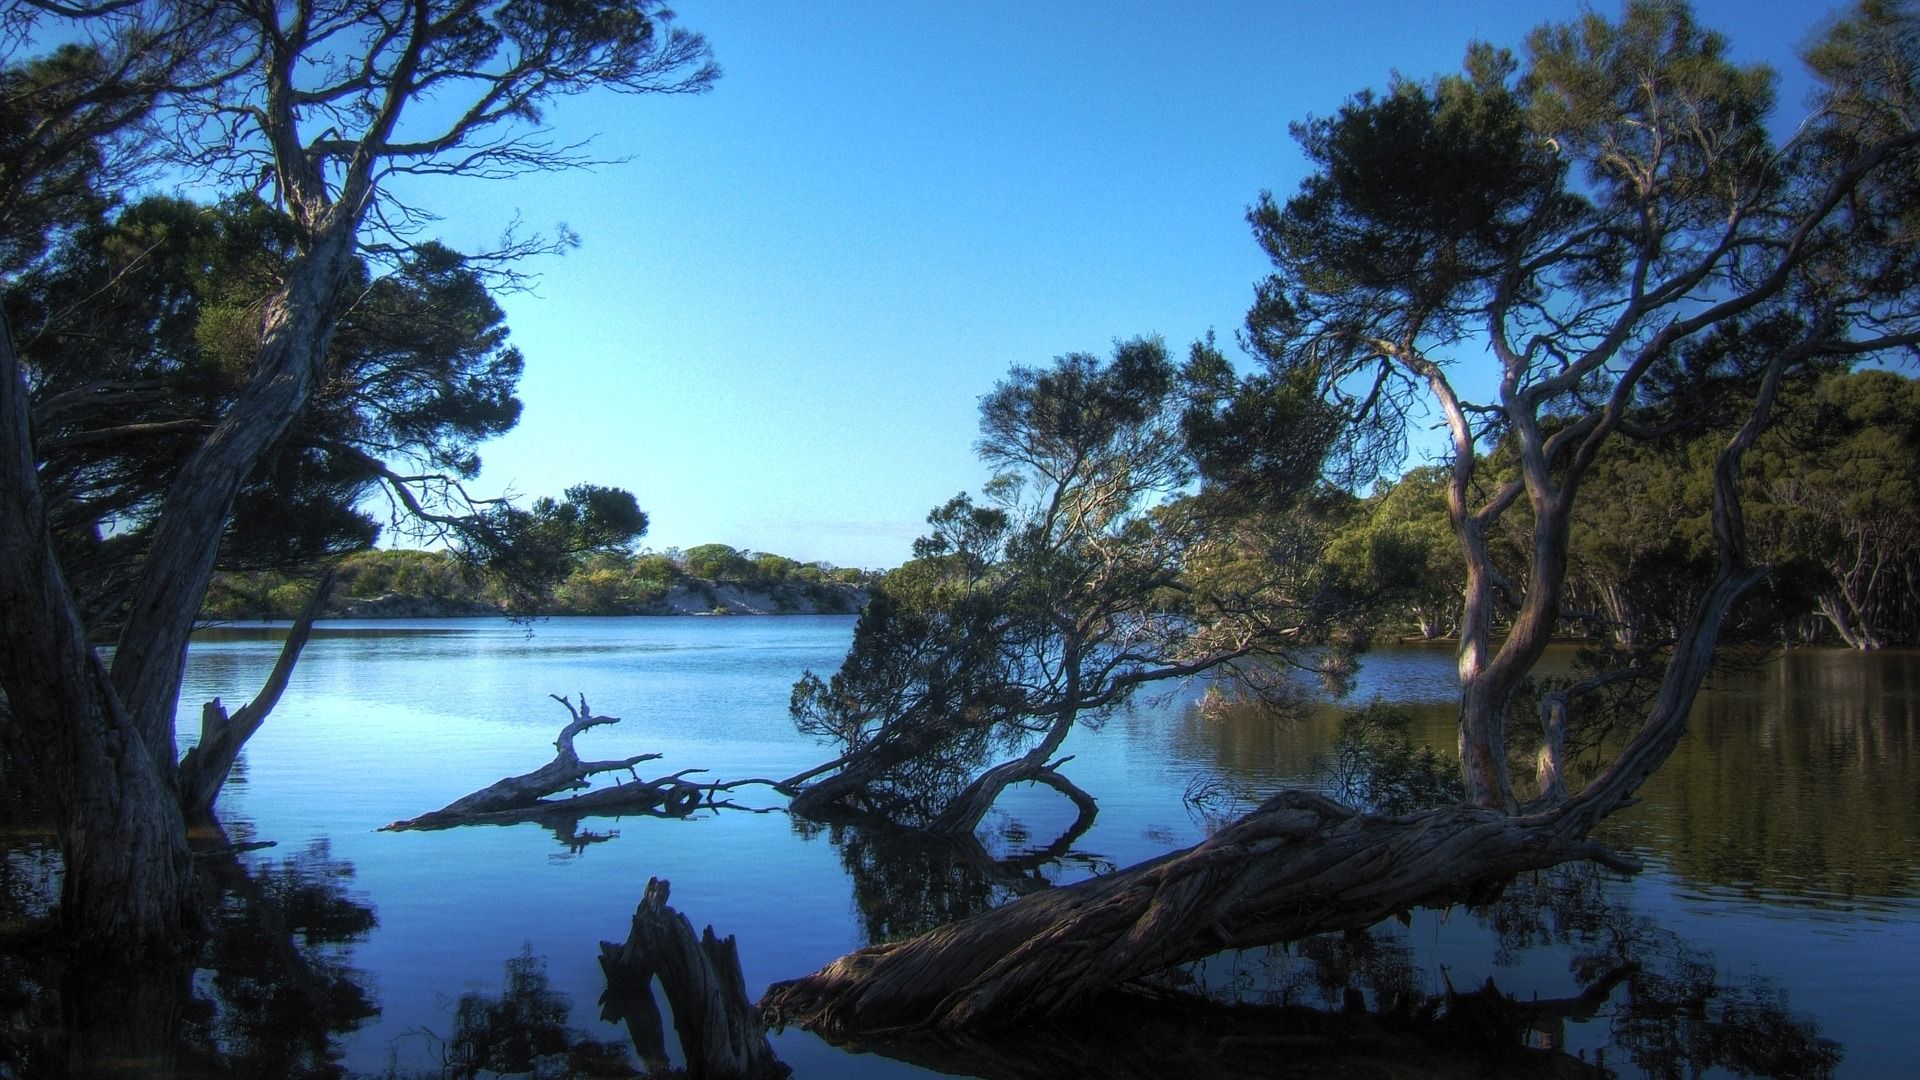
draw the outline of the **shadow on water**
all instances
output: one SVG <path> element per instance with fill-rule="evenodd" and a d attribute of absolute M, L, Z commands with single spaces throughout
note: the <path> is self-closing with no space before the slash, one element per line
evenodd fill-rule
<path fill-rule="evenodd" d="M 337 1062 L 337 1040 L 379 1013 L 368 978 L 350 965 L 351 948 L 376 926 L 374 910 L 352 891 L 353 867 L 333 857 L 324 839 L 285 859 L 244 859 L 224 836 L 211 836 L 200 845 L 211 892 L 208 932 L 197 954 L 174 963 L 131 969 L 76 962 L 59 947 L 48 923 L 57 880 L 50 853 L 28 846 L 10 852 L 4 863 L 4 938 L 0 943 L 0 1073 L 8 1077 L 336 1077 L 346 1075 Z"/>
<path fill-rule="evenodd" d="M 842 1047 L 941 1072 L 1013 1080 L 1089 1075 L 1124 1078 L 1320 1076 L 1607 1076 L 1627 1064 L 1650 1076 L 1681 1076 L 1717 1069 L 1759 1078 L 1831 1076 L 1842 1054 L 1761 978 L 1729 986 L 1713 958 L 1614 898 L 1604 875 L 1576 866 L 1520 878 L 1474 915 L 1490 928 L 1508 959 L 1546 945 L 1567 951 L 1576 992 L 1560 1000 L 1516 999 L 1493 984 L 1455 988 L 1442 967 L 1437 984 L 1397 926 L 1310 939 L 1287 949 L 1223 955 L 1109 997 L 1084 1016 L 1008 1031 L 897 1035 Z M 226 846 L 212 933 L 200 955 L 179 967 L 134 973 L 75 969 L 48 950 L 10 946 L 0 962 L 0 1076 L 340 1076 L 333 1043 L 378 1011 L 369 979 L 351 966 L 351 947 L 376 925 L 374 910 L 352 892 L 353 870 L 320 842 L 290 857 L 244 861 Z M 383 1075 L 408 1078 L 674 1076 L 677 1047 L 650 992 L 606 996 L 594 1032 L 575 1026 L 571 996 L 552 988 L 544 959 L 527 952 L 505 960 L 502 992 L 462 994 L 440 1030 L 415 1029 L 409 1063 Z M 1025 891 L 1050 887 L 1044 872 L 1078 856 L 1068 835 L 1051 850 L 999 860 L 912 834 L 841 824 L 824 827 L 854 881 L 864 930 L 876 942 L 965 917 Z M 0 877 L 12 936 L 28 935 L 38 913 L 11 904 L 46 884 L 31 850 L 18 850 Z M 1603 1026 L 1605 1053 L 1582 1055 L 1568 1031 Z"/>
<path fill-rule="evenodd" d="M 1523 950 L 1546 941 L 1577 946 L 1572 967 L 1578 991 L 1564 998 L 1520 1000 L 1489 980 L 1477 987 L 1429 986 L 1404 938 L 1378 931 L 1324 936 L 1260 955 L 1223 956 L 1160 981 L 1111 994 L 1085 1013 L 1057 1021 L 981 1033 L 895 1032 L 841 1047 L 943 1073 L 1008 1080 L 1085 1076 L 1153 1080 L 1171 1076 L 1256 1077 L 1610 1077 L 1623 1064 L 1655 1077 L 1697 1075 L 1716 1069 L 1751 1077 L 1814 1078 L 1833 1076 L 1842 1052 L 1761 980 L 1733 987 L 1717 981 L 1715 960 L 1608 898 L 1604 878 L 1578 868 L 1519 879 L 1478 915 L 1496 928 L 1504 949 Z M 431 1037 L 439 1071 L 403 1075 L 468 1077 L 532 1072 L 542 1076 L 673 1076 L 679 1051 L 652 985 L 609 992 L 601 999 L 601 1020 L 624 1027 L 625 1042 L 611 1041 L 567 1026 L 571 1002 L 547 984 L 544 960 L 525 953 L 507 962 L 503 994 L 462 996 L 448 1038 Z M 961 888 L 928 887 L 927 852 L 842 826 L 835 840 L 875 888 L 904 884 L 889 917 L 869 924 L 870 933 L 907 925 L 937 896 L 943 914 L 962 915 L 981 908 L 994 891 L 989 875 L 961 878 Z M 1596 1024 L 1608 1028 L 1611 1050 L 1592 1056 L 1569 1049 L 1568 1028 Z"/>

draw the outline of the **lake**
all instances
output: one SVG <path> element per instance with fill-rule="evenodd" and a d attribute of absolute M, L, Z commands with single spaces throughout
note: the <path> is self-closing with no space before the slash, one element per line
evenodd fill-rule
<path fill-rule="evenodd" d="M 329 935 L 317 915 L 290 925 L 310 938 L 309 960 L 348 979 L 378 1011 L 331 1043 L 341 1065 L 354 1074 L 439 1075 L 469 1002 L 499 1000 L 511 967 L 576 1034 L 634 1053 L 626 1028 L 600 1020 L 598 942 L 621 939 L 649 876 L 670 879 L 674 907 L 738 940 L 750 995 L 885 936 L 1013 895 L 1007 879 L 930 865 L 925 852 L 900 854 L 856 830 L 799 824 L 782 812 L 705 811 L 684 819 L 589 819 L 570 832 L 526 824 L 391 834 L 377 829 L 544 762 L 567 715 L 549 694 L 584 694 L 595 710 L 623 720 L 580 737 L 582 758 L 663 755 L 638 767 L 644 777 L 702 767 L 702 779 L 781 778 L 834 756 L 790 727 L 788 689 L 803 670 L 831 673 L 851 639 L 851 617 L 551 619 L 528 630 L 490 619 L 321 624 L 275 714 L 248 747 L 220 806 L 232 835 L 276 845 L 250 854 L 258 879 L 290 895 L 311 881 L 349 916 Z M 1218 958 L 1189 972 L 1198 987 L 1226 999 L 1368 1009 L 1493 984 L 1521 1001 L 1588 998 L 1524 1037 L 1622 1075 L 1791 1075 L 1837 1058 L 1836 1076 L 1899 1076 L 1911 1069 L 1910 1015 L 1920 984 L 1920 653 L 1795 651 L 1714 678 L 1679 752 L 1604 835 L 1649 864 L 1634 880 L 1578 868 L 1525 878 L 1484 909 L 1423 912 L 1369 934 Z M 1205 687 L 1192 683 L 1143 698 L 1096 731 L 1075 731 L 1065 772 L 1101 803 L 1094 826 L 1028 878 L 1064 882 L 1197 842 L 1234 800 L 1313 782 L 1337 726 L 1330 709 L 1297 720 L 1195 707 Z M 1352 702 L 1377 699 L 1406 708 L 1420 737 L 1450 748 L 1452 653 L 1445 648 L 1397 648 L 1367 655 Z M 235 706 L 255 692 L 278 647 L 279 628 L 234 625 L 199 634 L 191 651 L 180 717 L 183 737 L 196 730 L 200 702 L 219 695 Z M 1051 791 L 1025 786 L 1011 791 L 982 830 L 1001 855 L 1043 847 L 1072 819 L 1072 807 Z M 844 1051 L 791 1029 L 772 1039 L 798 1077 L 937 1075 L 877 1054 Z M 749 786 L 735 800 L 750 807 L 780 807 L 779 796 Z M 222 976 L 202 974 L 197 993 L 217 997 Z"/>

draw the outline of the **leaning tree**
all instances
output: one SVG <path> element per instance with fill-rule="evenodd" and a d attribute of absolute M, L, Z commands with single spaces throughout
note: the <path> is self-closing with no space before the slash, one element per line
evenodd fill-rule
<path fill-rule="evenodd" d="M 1570 529 L 1595 460 L 1613 441 L 1662 435 L 1730 401 L 1745 401 L 1717 467 L 1716 531 L 1723 564 L 1675 647 L 1667 683 L 1675 707 L 1690 701 L 1727 607 L 1757 579 L 1740 529 L 1740 457 L 1766 425 L 1783 380 L 1811 367 L 1910 349 L 1920 337 L 1911 237 L 1920 100 L 1916 14 L 1905 5 L 1870 2 L 1837 26 L 1808 57 L 1823 86 L 1817 108 L 1783 145 L 1771 140 L 1772 74 L 1728 61 L 1724 38 L 1697 26 L 1684 3 L 1632 3 L 1618 24 L 1594 14 L 1532 33 L 1524 72 L 1511 56 L 1482 44 L 1471 49 L 1464 74 L 1423 85 L 1404 81 L 1295 128 L 1316 172 L 1284 203 L 1264 196 L 1249 218 L 1277 271 L 1260 285 L 1247 336 L 1272 377 L 1308 375 L 1373 443 L 1398 441 L 1413 418 L 1437 414 L 1449 433 L 1447 511 L 1466 569 L 1460 651 L 1460 756 L 1470 799 L 1478 805 L 1512 810 L 1518 802 L 1507 759 L 1510 710 L 1563 615 Z M 1510 520 L 1525 539 L 1518 564 L 1501 565 L 1491 536 Z M 1504 477 L 1484 467 L 1496 441 L 1517 465 Z M 1551 737 L 1540 770 L 1558 773 Z M 1652 721 L 1677 728 L 1685 710 Z"/>
<path fill-rule="evenodd" d="M 220 185 L 261 191 L 287 231 L 289 255 L 236 331 L 248 340 L 241 384 L 169 478 L 139 559 L 110 663 L 95 650 L 54 541 L 56 508 L 40 485 L 28 383 L 11 333 L 0 334 L 0 544 L 10 555 L 0 563 L 0 685 L 6 689 L 10 746 L 24 754 L 51 800 L 64 862 L 61 914 L 89 946 L 124 954 L 176 949 L 196 920 L 185 814 L 179 800 L 174 723 L 187 642 L 237 501 L 249 482 L 273 461 L 325 382 L 330 347 L 362 259 L 400 253 L 423 218 L 394 195 L 396 178 L 450 174 L 499 177 L 587 163 L 580 145 L 554 141 L 542 117 L 555 100 L 592 90 L 639 94 L 701 92 L 717 77 L 703 38 L 673 25 L 669 12 L 648 0 L 567 4 L 463 0 L 283 5 L 264 0 L 197 3 L 109 3 L 10 7 L 4 28 L 17 46 L 21 12 L 42 9 L 80 22 L 67 37 L 92 42 L 12 65 L 8 79 L 31 90 L 9 97 L 2 133 L 14 150 L 0 166 L 0 218 L 10 230 L 9 253 L 39 251 L 83 209 L 74 193 L 88 175 L 141 160 L 162 162 Z M 542 524 L 507 513 L 502 528 L 525 530 Z"/>
<path fill-rule="evenodd" d="M 1908 5 L 1869 0 L 1837 23 L 1807 56 L 1821 87 L 1814 110 L 1783 144 L 1770 138 L 1771 75 L 1727 60 L 1725 40 L 1698 27 L 1680 2 L 1633 2 L 1617 24 L 1594 14 L 1532 34 L 1526 64 L 1486 45 L 1471 48 L 1464 74 L 1423 84 L 1402 80 L 1295 129 L 1314 171 L 1291 199 L 1262 198 L 1250 219 L 1276 270 L 1259 288 L 1246 339 L 1266 366 L 1195 419 L 1203 464 L 1217 477 L 1260 483 L 1266 462 L 1246 433 L 1275 411 L 1304 415 L 1301 392 L 1344 413 L 1353 434 L 1335 445 L 1369 465 L 1430 404 L 1451 434 L 1447 512 L 1466 565 L 1460 652 L 1460 744 L 1467 803 L 1400 818 L 1361 814 L 1313 794 L 1283 793 L 1194 848 L 1013 903 L 922 936 L 863 949 L 808 977 L 772 987 L 762 1007 L 778 1018 L 843 1032 L 990 1025 L 1072 1010 L 1119 983 L 1214 952 L 1364 926 L 1412 907 L 1470 900 L 1518 872 L 1583 858 L 1630 870 L 1634 866 L 1588 838 L 1676 747 L 1729 608 L 1766 573 L 1749 557 L 1740 498 L 1741 459 L 1767 425 L 1783 380 L 1805 366 L 1910 351 L 1920 337 L 1914 230 L 1920 183 L 1920 15 Z M 1684 422 L 1700 399 L 1723 406 L 1735 394 L 1745 400 L 1715 462 L 1712 522 L 1717 565 L 1673 646 L 1638 727 L 1599 776 L 1570 795 L 1561 780 L 1559 730 L 1578 701 L 1577 685 L 1547 701 L 1536 797 L 1523 808 L 1508 768 L 1508 716 L 1561 614 L 1571 517 L 1596 456 L 1609 443 Z M 1506 515 L 1526 520 L 1523 565 L 1498 566 L 1488 538 Z M 1481 455 L 1498 439 L 1511 445 L 1520 465 L 1512 479 L 1489 483 Z"/>
<path fill-rule="evenodd" d="M 1159 341 L 1143 339 L 1117 345 L 1111 362 L 1073 353 L 1040 370 L 1017 367 L 981 403 L 980 455 L 996 472 L 985 488 L 990 506 L 960 495 L 929 515 L 932 532 L 915 543 L 915 558 L 877 584 L 842 668 L 826 681 L 810 673 L 793 690 L 793 715 L 802 731 L 829 739 L 844 752 L 834 760 L 783 782 L 801 815 L 854 809 L 956 838 L 969 837 L 1003 790 L 1020 781 L 1050 785 L 1090 812 L 1094 799 L 1058 772 L 1056 755 L 1075 726 L 1096 726 L 1143 686 L 1241 664 L 1292 659 L 1326 621 L 1325 594 L 1269 563 L 1250 573 L 1189 574 L 1195 562 L 1218 561 L 1219 540 L 1201 506 L 1177 498 L 1192 475 L 1179 432 L 1176 372 Z M 983 768 L 997 751 L 1007 760 Z"/>

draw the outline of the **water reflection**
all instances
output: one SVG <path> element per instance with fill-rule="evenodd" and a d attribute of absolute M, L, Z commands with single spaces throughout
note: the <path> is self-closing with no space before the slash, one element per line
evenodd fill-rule
<path fill-rule="evenodd" d="M 456 1003 L 450 1035 L 442 1042 L 427 1032 L 420 1037 L 435 1042 L 442 1067 L 437 1076 L 467 1080 L 483 1075 L 512 1075 L 533 1073 L 544 1076 L 585 1077 L 631 1077 L 645 1075 L 633 1068 L 625 1047 L 619 1042 L 595 1039 L 566 1025 L 572 1009 L 570 997 L 551 988 L 544 958 L 536 958 L 529 949 L 505 962 L 505 987 L 499 996 L 468 992 Z"/>
<path fill-rule="evenodd" d="M 337 1060 L 337 1038 L 378 1014 L 365 976 L 350 965 L 350 948 L 377 925 L 373 909 L 352 891 L 353 867 L 333 857 L 325 840 L 285 859 L 244 861 L 225 836 L 202 837 L 198 847 L 212 892 L 209 929 L 198 956 L 133 970 L 72 962 L 49 935 L 30 925 L 0 953 L 0 1024 L 0 1074 L 22 1077 L 93 1076 L 230 1076 L 333 1077 L 345 1075 Z"/>
<path fill-rule="evenodd" d="M 1800 650 L 1716 674 L 1690 718 L 1688 738 L 1639 793 L 1642 801 L 1606 825 L 1606 840 L 1667 867 L 1699 888 L 1814 907 L 1884 909 L 1920 894 L 1920 747 L 1920 652 L 1861 654 L 1850 651 Z M 1214 791 L 1231 792 L 1234 806 L 1245 806 L 1284 786 L 1324 786 L 1340 740 L 1342 708 L 1329 707 L 1300 716 L 1279 715 L 1249 705 L 1215 710 L 1197 705 L 1182 713 L 1170 743 L 1179 765 L 1210 775 Z M 1449 686 L 1453 673 L 1423 653 L 1371 655 L 1362 663 L 1391 669 L 1377 680 L 1407 697 L 1389 699 L 1409 720 L 1409 744 L 1450 751 L 1455 742 L 1453 707 L 1414 685 L 1422 678 Z"/>
<path fill-rule="evenodd" d="M 1643 790 L 1644 804 L 1622 815 L 1615 835 L 1660 859 L 1683 877 L 1708 888 L 1822 908 L 1887 907 L 1887 902 L 1920 894 L 1920 831 L 1913 826 L 1920 818 L 1920 654 L 1878 656 L 1811 650 L 1787 654 L 1758 670 L 1724 677 L 1701 699 L 1689 722 L 1691 736 Z"/>
<path fill-rule="evenodd" d="M 1004 824 L 993 851 L 977 837 L 950 838 L 896 825 L 881 818 L 851 815 L 826 825 L 795 817 L 792 828 L 804 839 L 827 835 L 851 880 L 856 917 L 869 944 L 909 937 L 981 912 L 1013 898 L 1046 888 L 1065 875 L 1083 876 L 1112 869 L 1110 861 L 1073 847 L 1095 821 L 1095 809 L 1083 806 L 1065 829 L 1047 843 L 1038 843 L 1018 820 Z"/>

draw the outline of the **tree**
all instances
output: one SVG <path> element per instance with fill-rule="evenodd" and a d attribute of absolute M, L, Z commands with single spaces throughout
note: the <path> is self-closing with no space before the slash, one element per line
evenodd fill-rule
<path fill-rule="evenodd" d="M 1516 807 L 1507 753 L 1509 710 L 1563 614 L 1572 522 L 1601 451 L 1613 442 L 1688 422 L 1694 402 L 1745 396 L 1745 425 L 1719 460 L 1716 529 L 1724 569 L 1702 595 L 1668 669 L 1668 702 L 1679 712 L 1650 718 L 1652 728 L 1679 726 L 1729 605 L 1756 580 L 1739 526 L 1738 462 L 1766 424 L 1782 379 L 1810 365 L 1912 347 L 1916 330 L 1903 197 L 1914 176 L 1913 13 L 1872 2 L 1843 22 L 1812 56 L 1826 87 L 1818 110 L 1789 144 L 1772 146 L 1763 123 L 1772 104 L 1770 73 L 1730 63 L 1722 36 L 1700 29 L 1682 3 L 1632 3 L 1618 25 L 1595 15 L 1533 32 L 1525 71 L 1511 55 L 1481 44 L 1470 49 L 1464 74 L 1358 96 L 1334 115 L 1295 127 L 1316 172 L 1284 203 L 1264 195 L 1249 218 L 1276 271 L 1259 287 L 1247 339 L 1275 379 L 1309 380 L 1357 426 L 1363 449 L 1396 441 L 1423 400 L 1444 418 L 1452 442 L 1446 506 L 1465 569 L 1461 639 L 1460 751 L 1469 795 L 1479 806 Z M 1499 566 L 1490 537 L 1509 514 L 1530 519 L 1521 565 Z M 1515 461 L 1514 476 L 1481 488 L 1483 456 L 1497 439 Z M 1482 356 L 1498 381 L 1490 401 L 1474 401 L 1459 376 Z M 1495 613 L 1511 604 L 1511 630 L 1496 643 Z"/>
<path fill-rule="evenodd" d="M 48 260 L 21 278 L 6 299 L 29 384 L 40 485 L 55 511 L 53 526 L 63 568 L 95 632 L 115 628 L 128 597 L 121 590 L 147 552 L 171 478 L 244 387 L 255 341 L 249 313 L 274 286 L 297 251 L 283 219 L 255 198 L 243 197 L 213 208 L 165 198 L 149 199 L 66 237 Z M 217 556 L 220 570 L 290 570 L 370 543 L 380 527 L 360 506 L 407 461 L 411 472 L 440 472 L 455 482 L 471 479 L 480 465 L 472 445 L 512 427 L 520 413 L 515 387 L 524 360 L 507 342 L 504 315 L 466 260 L 439 245 L 422 243 L 377 279 L 363 262 L 355 269 L 352 301 L 339 311 L 321 388 L 239 493 Z"/>
<path fill-rule="evenodd" d="M 1756 513 L 1756 529 L 1783 560 L 1803 567 L 1818 610 L 1845 644 L 1860 649 L 1882 648 L 1893 634 L 1914 641 L 1920 605 L 1920 479 L 1920 383 L 1888 371 L 1872 370 L 1826 378 L 1809 396 L 1798 419 L 1759 447 L 1753 478 L 1770 502 Z"/>
<path fill-rule="evenodd" d="M 726 580 L 733 581 L 750 580 L 755 571 L 755 564 L 739 551 L 727 545 L 715 543 L 699 545 L 686 550 L 683 556 L 685 572 L 693 577 L 709 580 Z"/>
<path fill-rule="evenodd" d="M 398 255 L 418 219 L 387 187 L 399 175 L 500 176 L 585 163 L 580 147 L 553 143 L 541 121 L 555 100 L 595 88 L 628 94 L 704 91 L 717 75 L 701 37 L 673 26 L 664 9 L 650 2 L 542 4 L 507 1 L 361 4 L 113 4 L 71 9 L 114 45 L 94 54 L 105 84 L 75 84 L 37 106 L 37 132 L 75 133 L 0 164 L 0 191 L 45 190 L 75 154 L 99 153 L 105 139 L 133 137 L 132 122 L 151 115 L 169 139 L 146 147 L 216 180 L 265 189 L 290 242 L 290 255 L 255 311 L 250 362 L 230 404 L 170 477 L 142 557 L 110 666 L 96 652 L 57 551 L 54 507 L 39 482 L 27 385 L 10 331 L 0 337 L 0 546 L 15 554 L 0 565 L 1 653 L 13 747 L 25 753 L 51 795 L 64 858 L 62 914 L 90 947 L 126 954 L 177 949 L 196 920 L 185 820 L 176 792 L 174 718 L 187 640 L 242 490 L 312 404 L 362 255 Z M 133 67 L 106 57 L 135 54 L 162 40 L 184 61 Z M 7 209 L 16 237 L 55 226 Z M 100 99 L 130 102 L 127 117 L 101 117 Z"/>
<path fill-rule="evenodd" d="M 1157 340 L 1120 343 L 1109 362 L 1073 353 L 1042 369 L 1017 367 L 981 403 L 980 456 L 997 471 L 984 490 L 992 506 L 960 494 L 928 515 L 934 531 L 914 543 L 915 558 L 877 585 L 842 668 L 827 681 L 810 674 L 794 687 L 793 712 L 801 731 L 833 740 L 843 752 L 837 760 L 787 781 L 788 787 L 811 781 L 792 801 L 794 811 L 813 816 L 832 806 L 852 807 L 954 836 L 969 836 L 1005 786 L 1022 780 L 1049 784 L 1088 807 L 1092 800 L 1058 773 L 1052 758 L 1075 725 L 1095 726 L 1142 685 L 1281 655 L 1313 633 L 1312 619 L 1287 621 L 1270 573 L 1220 589 L 1198 589 L 1182 575 L 1203 542 L 1201 514 L 1171 502 L 1191 475 L 1179 434 L 1175 371 Z M 1017 750 L 1016 757 L 974 775 L 992 753 Z M 1263 589 L 1265 605 L 1248 602 Z"/>
<path fill-rule="evenodd" d="M 1450 634 L 1456 626 L 1462 582 L 1459 556 L 1447 523 L 1444 495 L 1445 471 L 1431 466 L 1410 470 L 1397 481 L 1374 491 L 1353 521 L 1335 537 L 1326 557 L 1347 588 L 1393 611 L 1405 613 L 1423 638 L 1432 639 Z"/>
<path fill-rule="evenodd" d="M 1920 134 L 1920 18 L 1907 8 L 1871 0 L 1838 22 L 1810 56 L 1824 87 L 1815 114 L 1780 148 L 1766 134 L 1770 76 L 1728 62 L 1724 44 L 1678 3 L 1633 3 L 1617 25 L 1595 14 L 1532 34 L 1527 68 L 1489 45 L 1470 48 L 1465 74 L 1422 84 L 1404 80 L 1295 129 L 1316 171 L 1285 204 L 1265 196 L 1249 215 L 1276 273 L 1259 287 L 1246 338 L 1264 365 L 1239 396 L 1203 383 L 1200 458 L 1215 485 L 1262 480 L 1261 457 L 1219 451 L 1269 431 L 1286 439 L 1271 461 L 1293 457 L 1299 433 L 1271 417 L 1345 417 L 1348 435 L 1328 447 L 1336 465 L 1369 464 L 1400 443 L 1422 397 L 1440 411 L 1452 439 L 1446 504 L 1464 564 L 1460 726 L 1464 803 L 1394 819 L 1361 813 L 1309 792 L 1283 792 L 1192 848 L 1006 905 L 927 935 L 862 949 L 809 976 L 771 988 L 762 1008 L 781 1019 L 844 1033 L 982 1027 L 1060 1015 L 1133 978 L 1220 951 L 1363 927 L 1417 907 L 1483 899 L 1518 873 L 1580 859 L 1635 870 L 1589 837 L 1674 750 L 1730 606 L 1765 575 L 1750 559 L 1742 505 L 1741 462 L 1767 426 L 1783 380 L 1807 366 L 1908 351 L 1920 340 L 1911 231 Z M 1641 723 L 1600 776 L 1562 799 L 1562 710 L 1544 709 L 1539 803 L 1520 811 L 1508 764 L 1507 716 L 1562 613 L 1572 515 L 1597 455 L 1613 440 L 1688 421 L 1696 399 L 1726 408 L 1744 398 L 1712 468 L 1715 568 L 1670 652 Z M 1498 566 L 1490 539 L 1504 516 L 1522 505 L 1532 513 L 1523 566 Z M 1519 465 L 1512 479 L 1480 489 L 1485 451 L 1504 438 Z M 1478 356 L 1497 378 L 1491 401 L 1474 402 L 1458 375 Z M 1501 595 L 1512 602 L 1508 635 L 1496 645 L 1491 630 Z"/>

